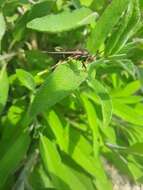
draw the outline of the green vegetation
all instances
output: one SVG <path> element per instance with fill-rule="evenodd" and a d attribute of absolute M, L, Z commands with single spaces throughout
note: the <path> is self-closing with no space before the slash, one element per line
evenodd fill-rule
<path fill-rule="evenodd" d="M 134 183 L 143 184 L 143 68 L 142 64 L 143 58 L 143 4 L 141 0 L 65 0 L 0 0 L 0 190 L 97 190 L 113 190 L 112 183 L 105 169 L 105 160 L 116 167 L 122 175 L 126 175 Z"/>

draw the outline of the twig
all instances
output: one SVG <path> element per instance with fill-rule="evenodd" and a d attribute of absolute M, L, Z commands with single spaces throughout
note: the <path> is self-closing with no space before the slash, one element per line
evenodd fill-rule
<path fill-rule="evenodd" d="M 80 56 L 85 55 L 83 56 L 88 56 L 88 52 L 84 51 L 43 51 L 43 53 L 52 54 L 57 54 L 62 55 L 60 54 L 69 55 L 82 55 Z"/>
<path fill-rule="evenodd" d="M 19 53 L 14 52 L 12 53 L 1 55 L 0 56 L 0 61 L 2 61 L 10 59 L 17 55 Z"/>
<path fill-rule="evenodd" d="M 20 15 L 24 15 L 24 11 L 23 7 L 18 7 L 17 10 Z"/>
<path fill-rule="evenodd" d="M 38 48 L 37 38 L 36 33 L 32 33 L 31 38 L 31 43 L 32 49 L 37 50 Z"/>

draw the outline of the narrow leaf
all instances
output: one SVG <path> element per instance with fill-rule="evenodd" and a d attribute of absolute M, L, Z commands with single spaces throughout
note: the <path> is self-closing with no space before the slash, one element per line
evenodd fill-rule
<path fill-rule="evenodd" d="M 0 113 L 2 111 L 7 101 L 9 88 L 9 83 L 7 74 L 6 69 L 6 68 L 4 65 L 2 69 L 0 72 Z"/>
<path fill-rule="evenodd" d="M 81 96 L 86 112 L 89 125 L 90 129 L 91 128 L 93 136 L 93 146 L 94 154 L 97 155 L 99 154 L 100 142 L 101 138 L 99 130 L 99 126 L 98 119 L 95 108 L 94 107 L 92 103 L 93 102 L 90 102 L 86 96 Z"/>
<path fill-rule="evenodd" d="M 1 49 L 1 43 L 2 37 L 3 37 L 6 30 L 6 26 L 4 18 L 2 13 L 0 11 L 0 51 Z"/>
<path fill-rule="evenodd" d="M 92 31 L 90 36 L 89 37 L 87 45 L 88 50 L 92 53 L 96 53 L 96 52 L 104 42 L 108 35 L 112 30 L 115 25 L 118 21 L 120 17 L 123 12 L 127 7 L 129 2 L 129 0 L 112 0 L 112 1 L 109 5 L 105 10 L 104 12 L 99 19 L 95 27 Z"/>
<path fill-rule="evenodd" d="M 134 110 L 135 109 L 131 107 L 125 104 L 124 104 L 119 100 L 113 100 L 113 114 L 114 114 L 124 120 L 128 122 L 136 125 L 143 126 L 143 116 Z"/>
<path fill-rule="evenodd" d="M 134 81 L 127 84 L 124 88 L 116 89 L 114 90 L 113 88 L 113 91 L 111 93 L 113 97 L 126 97 L 130 96 L 134 94 L 138 91 L 140 90 L 141 86 L 141 84 L 139 80 L 134 80 Z"/>
<path fill-rule="evenodd" d="M 59 145 L 60 146 L 61 150 L 66 150 L 67 145 L 66 142 L 66 137 L 64 137 L 64 128 L 61 121 L 60 120 L 60 119 L 56 113 L 56 112 L 52 110 L 52 112 L 51 110 L 48 114 L 44 114 L 45 118 L 50 126 L 57 140 L 57 142 Z"/>
<path fill-rule="evenodd" d="M 90 87 L 91 86 L 95 93 L 98 97 L 100 101 L 102 108 L 103 122 L 103 126 L 108 126 L 111 120 L 112 116 L 112 101 L 107 90 L 100 82 L 96 80 L 93 80 L 89 82 Z"/>
<path fill-rule="evenodd" d="M 106 45 L 106 49 L 105 50 L 106 54 L 109 54 L 107 55 L 111 54 L 111 53 L 113 49 L 116 45 L 118 43 L 120 43 L 119 40 L 121 36 L 126 28 L 132 15 L 133 11 L 133 1 L 130 1 L 128 7 L 127 11 L 124 14 L 121 18 L 118 24 L 118 25 L 115 30 L 114 29 Z"/>
<path fill-rule="evenodd" d="M 112 49 L 112 54 L 119 52 L 124 46 L 129 39 L 134 35 L 137 30 L 139 25 L 140 25 L 141 18 L 141 14 L 139 5 L 139 1 L 137 0 L 132 0 L 133 6 L 132 16 L 131 17 L 126 28 L 125 29 L 123 33 L 120 37 L 117 44 L 115 46 L 113 50 Z"/>

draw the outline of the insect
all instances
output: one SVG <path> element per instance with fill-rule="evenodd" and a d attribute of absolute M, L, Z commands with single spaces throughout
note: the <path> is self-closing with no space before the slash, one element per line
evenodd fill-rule
<path fill-rule="evenodd" d="M 48 54 L 60 56 L 61 58 L 61 55 L 64 59 L 68 58 L 69 59 L 71 58 L 81 60 L 82 62 L 83 67 L 86 68 L 86 66 L 88 63 L 93 61 L 96 60 L 96 56 L 90 55 L 89 52 L 88 52 L 85 50 L 76 50 L 74 51 L 47 51 Z M 57 63 L 56 65 L 53 67 L 56 67 Z"/>

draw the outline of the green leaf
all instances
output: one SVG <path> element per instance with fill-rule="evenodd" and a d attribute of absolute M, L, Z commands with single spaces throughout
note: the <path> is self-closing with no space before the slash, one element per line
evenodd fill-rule
<path fill-rule="evenodd" d="M 9 83 L 7 74 L 6 70 L 6 66 L 3 66 L 2 70 L 0 72 L 0 113 L 2 111 L 7 101 L 9 88 Z"/>
<path fill-rule="evenodd" d="M 97 188 L 98 189 L 103 190 L 107 189 L 108 190 L 112 190 L 112 186 L 106 175 L 105 171 L 104 171 L 102 163 L 99 157 L 98 156 L 94 157 L 92 153 L 92 148 L 88 141 L 81 135 L 78 135 L 76 131 L 72 130 L 71 133 L 70 138 L 71 136 L 69 147 L 69 154 L 75 161 L 78 164 L 87 172 L 92 176 L 93 176 L 95 180 L 95 184 Z"/>
<path fill-rule="evenodd" d="M 45 190 L 47 188 L 53 188 L 53 186 L 49 177 L 42 166 L 43 165 L 40 165 L 36 166 L 30 175 L 28 181 L 34 190 Z"/>
<path fill-rule="evenodd" d="M 133 177 L 135 181 L 137 181 L 143 177 L 142 168 L 143 167 L 139 167 L 139 164 L 138 166 L 136 161 L 133 162 L 133 161 L 129 162 L 128 163 L 128 167 L 130 171 L 131 172 Z"/>
<path fill-rule="evenodd" d="M 17 77 L 21 83 L 21 84 L 27 88 L 32 91 L 34 91 L 36 86 L 34 78 L 30 73 L 22 69 L 17 69 L 16 72 Z"/>
<path fill-rule="evenodd" d="M 1 144 L 2 142 L 4 143 L 0 145 L 3 147 L 0 150 L 0 156 L 2 150 L 6 150 L 9 145 L 10 144 L 6 145 L 8 144 L 5 142 L 7 142 L 14 137 L 15 133 L 17 133 L 19 129 L 20 130 L 21 130 L 21 126 L 19 126 L 19 123 L 22 118 L 23 118 L 23 114 L 25 110 L 25 108 L 24 104 L 20 102 L 17 102 L 11 106 L 7 111 L 6 120 L 5 120 L 3 132 L 1 138 Z"/>
<path fill-rule="evenodd" d="M 91 35 L 89 37 L 87 45 L 88 50 L 92 53 L 96 53 L 96 52 L 101 46 L 104 42 L 108 35 L 112 30 L 113 28 L 120 18 L 120 17 L 123 12 L 127 7 L 129 2 L 129 0 L 112 0 L 112 1 L 109 5 L 105 10 L 104 12 L 99 19 L 94 29 L 91 31 Z"/>
<path fill-rule="evenodd" d="M 100 82 L 96 80 L 91 80 L 93 81 L 89 81 L 89 86 L 91 86 L 95 93 L 98 97 L 102 108 L 103 122 L 103 126 L 108 126 L 112 118 L 112 101 L 110 96 L 107 90 Z"/>
<path fill-rule="evenodd" d="M 56 70 L 48 76 L 44 83 L 39 89 L 36 94 L 34 99 L 31 105 L 29 112 L 29 116 L 32 118 L 41 112 L 45 111 L 46 110 L 62 100 L 64 98 L 70 94 L 72 92 L 77 89 L 80 84 L 85 80 L 87 75 L 86 74 L 85 72 L 78 69 L 78 65 L 76 64 L 81 64 L 80 62 L 76 62 L 74 63 L 70 62 L 69 64 L 62 64 L 56 68 Z"/>
<path fill-rule="evenodd" d="M 140 90 L 141 86 L 141 84 L 139 80 L 135 80 L 129 83 L 123 88 L 119 89 L 115 89 L 115 91 L 113 88 L 113 92 L 112 90 L 111 94 L 114 98 L 115 97 L 126 97 L 130 96 L 134 94 L 138 91 Z"/>
<path fill-rule="evenodd" d="M 123 48 L 126 43 L 135 33 L 140 25 L 141 18 L 141 14 L 139 5 L 139 1 L 137 0 L 132 0 L 133 6 L 132 16 L 131 17 L 126 28 L 125 29 L 123 33 L 120 37 L 118 41 L 112 51 L 112 54 L 117 53 Z"/>
<path fill-rule="evenodd" d="M 91 7 L 89 6 L 92 4 L 93 0 L 80 0 L 80 4 L 83 6 Z"/>
<path fill-rule="evenodd" d="M 2 13 L 0 11 L 0 52 L 1 50 L 1 42 L 2 38 L 4 35 L 6 30 L 6 26 L 4 18 Z"/>
<path fill-rule="evenodd" d="M 127 59 L 128 60 L 118 60 L 118 62 L 124 70 L 125 70 L 131 75 L 135 78 L 136 70 L 136 66 L 135 65 L 131 60 Z"/>
<path fill-rule="evenodd" d="M 0 160 L 0 188 L 2 188 L 7 179 L 10 174 L 14 174 L 13 173 L 17 168 L 20 163 L 24 157 L 29 146 L 30 142 L 30 138 L 28 134 L 29 133 L 21 133 L 20 136 L 19 136 L 15 139 L 14 143 L 11 144 L 7 150 L 6 150 L 4 155 L 3 156 Z"/>
<path fill-rule="evenodd" d="M 143 155 L 143 142 L 140 142 L 136 143 L 131 146 L 127 148 L 126 147 L 126 151 L 125 149 L 126 153 L 136 154 L 139 155 Z"/>
<path fill-rule="evenodd" d="M 96 14 L 93 13 L 90 9 L 86 8 L 82 8 L 72 11 L 73 12 L 65 11 L 63 12 L 55 15 L 53 14 L 49 15 L 39 18 L 37 18 L 31 21 L 27 24 L 28 29 L 29 28 L 43 32 L 57 33 L 60 32 L 66 31 L 80 27 L 86 25 L 90 23 L 94 20 Z"/>
<path fill-rule="evenodd" d="M 141 88 L 143 91 L 143 67 L 139 67 L 137 68 L 138 70 L 138 76 L 141 83 Z"/>
<path fill-rule="evenodd" d="M 141 101 L 139 102 L 141 103 L 136 104 L 135 108 L 136 112 L 142 115 L 143 115 L 143 105 Z"/>
<path fill-rule="evenodd" d="M 125 104 L 124 104 L 119 100 L 114 100 L 113 98 L 113 112 L 115 115 L 128 122 L 136 125 L 143 126 L 143 116 L 134 110 L 135 109 L 131 107 Z"/>
<path fill-rule="evenodd" d="M 141 96 L 136 96 L 132 95 L 134 96 L 129 96 L 119 97 L 115 98 L 118 100 L 122 103 L 125 104 L 129 104 L 127 105 L 131 104 L 135 104 L 140 103 L 143 99 L 143 97 Z"/>
<path fill-rule="evenodd" d="M 84 187 L 88 190 L 95 190 L 95 185 L 93 184 L 93 180 L 89 175 L 85 175 L 85 171 L 84 173 L 82 169 L 81 171 L 79 170 L 80 171 L 74 170 L 70 167 L 71 170 L 76 174 L 79 179 L 84 185 Z"/>
<path fill-rule="evenodd" d="M 142 170 L 142 164 L 138 163 L 137 162 L 135 158 L 136 157 L 134 157 L 131 155 L 129 155 L 128 158 L 128 163 L 127 163 L 129 170 L 130 170 L 135 181 L 142 182 L 138 180 L 142 179 L 143 175 Z"/>
<path fill-rule="evenodd" d="M 126 28 L 132 15 L 133 11 L 133 1 L 131 0 L 129 3 L 127 10 L 123 15 L 120 20 L 117 26 L 113 31 L 106 45 L 106 47 L 105 51 L 107 55 L 108 55 L 112 53 L 112 51 L 117 44 L 118 43 L 120 43 L 119 40 L 121 36 Z"/>
<path fill-rule="evenodd" d="M 61 150 L 66 150 L 67 148 L 66 137 L 64 135 L 64 128 L 61 121 L 60 120 L 58 116 L 55 111 L 51 111 L 47 114 L 44 114 L 45 118 L 50 126 L 57 140 L 58 145 L 60 146 Z"/>
<path fill-rule="evenodd" d="M 52 181 L 53 184 L 56 189 L 69 190 L 73 190 L 77 189 L 82 190 L 87 190 L 87 189 L 84 185 L 73 172 L 71 169 L 62 163 L 60 156 L 58 152 L 54 143 L 53 143 L 47 138 L 41 135 L 40 140 L 40 152 L 43 162 L 45 168 L 48 173 L 50 174 Z"/>
<path fill-rule="evenodd" d="M 73 4 L 76 8 L 80 8 L 81 7 L 80 2 L 80 0 L 71 0 Z"/>
<path fill-rule="evenodd" d="M 87 97 L 82 95 L 81 97 L 86 111 L 88 121 L 89 125 L 90 129 L 91 128 L 93 136 L 93 146 L 94 154 L 97 155 L 99 154 L 100 142 L 101 138 L 99 130 L 99 126 L 98 119 L 95 108 L 94 107 L 92 103 L 92 102 L 89 101 Z"/>
<path fill-rule="evenodd" d="M 0 0 L 0 9 L 6 1 L 4 0 Z"/>

